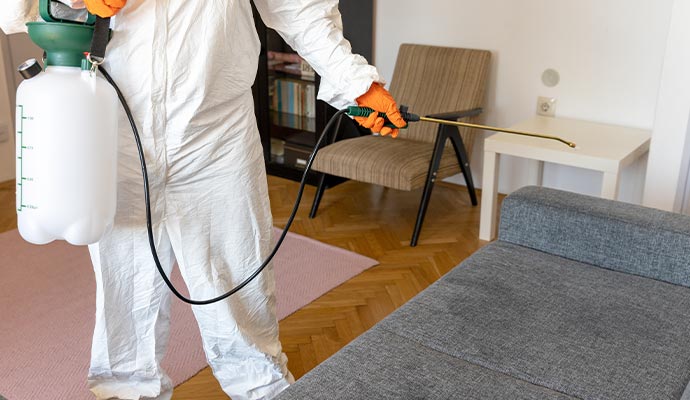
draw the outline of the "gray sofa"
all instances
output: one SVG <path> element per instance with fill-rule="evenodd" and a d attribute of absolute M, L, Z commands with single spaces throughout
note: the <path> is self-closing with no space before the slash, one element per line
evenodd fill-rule
<path fill-rule="evenodd" d="M 690 399 L 690 334 L 690 217 L 543 188 L 527 187 L 504 199 L 498 240 L 487 245 L 426 290 L 299 380 L 278 398 L 282 399 Z"/>

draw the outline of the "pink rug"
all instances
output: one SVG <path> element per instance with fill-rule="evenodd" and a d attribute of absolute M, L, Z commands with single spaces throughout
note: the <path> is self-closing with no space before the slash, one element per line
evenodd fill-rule
<path fill-rule="evenodd" d="M 9 400 L 93 399 L 86 386 L 95 309 L 95 284 L 87 249 L 59 243 L 42 246 L 29 245 L 21 239 L 16 231 L 0 234 L 0 399 L 3 395 Z M 276 272 L 278 318 L 282 319 L 350 278 L 375 265 L 377 261 L 295 234 L 289 234 L 274 262 Z M 176 384 L 184 382 L 206 366 L 197 327 L 190 307 L 173 298 L 172 326 L 169 348 L 163 366 Z M 173 280 L 179 288 L 184 285 L 177 271 Z"/>

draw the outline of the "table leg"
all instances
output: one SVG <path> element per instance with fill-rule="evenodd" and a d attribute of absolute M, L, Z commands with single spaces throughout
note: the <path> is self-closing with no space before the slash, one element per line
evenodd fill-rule
<path fill-rule="evenodd" d="M 608 171 L 603 173 L 603 180 L 601 193 L 601 197 L 607 199 L 616 200 L 618 196 L 619 186 L 619 171 L 609 172 Z"/>
<path fill-rule="evenodd" d="M 543 180 L 544 162 L 537 160 L 529 160 L 529 171 L 528 175 L 530 179 L 529 185 L 543 186 Z"/>
<path fill-rule="evenodd" d="M 480 228 L 479 239 L 488 241 L 493 240 L 496 235 L 496 219 L 498 190 L 498 173 L 500 162 L 500 155 L 494 152 L 489 151 L 485 151 L 484 156 L 482 190 L 481 203 Z"/>

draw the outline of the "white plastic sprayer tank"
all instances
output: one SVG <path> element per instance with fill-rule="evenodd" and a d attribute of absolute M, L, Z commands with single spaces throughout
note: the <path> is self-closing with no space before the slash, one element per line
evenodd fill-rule
<path fill-rule="evenodd" d="M 65 240 L 74 245 L 86 245 L 99 241 L 114 219 L 116 209 L 118 102 L 116 92 L 108 83 L 87 68 L 73 66 L 82 59 L 58 58 L 51 60 L 49 51 L 46 70 L 22 82 L 17 91 L 16 130 L 17 166 L 17 211 L 19 232 L 24 239 L 35 244 L 44 244 L 57 240 Z"/>

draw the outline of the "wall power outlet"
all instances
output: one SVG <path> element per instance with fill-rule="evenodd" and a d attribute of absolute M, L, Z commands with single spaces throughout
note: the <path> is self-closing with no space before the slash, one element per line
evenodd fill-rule
<path fill-rule="evenodd" d="M 551 117 L 555 117 L 556 108 L 557 100 L 556 98 L 544 97 L 539 96 L 537 102 L 537 114 L 543 116 Z"/>

